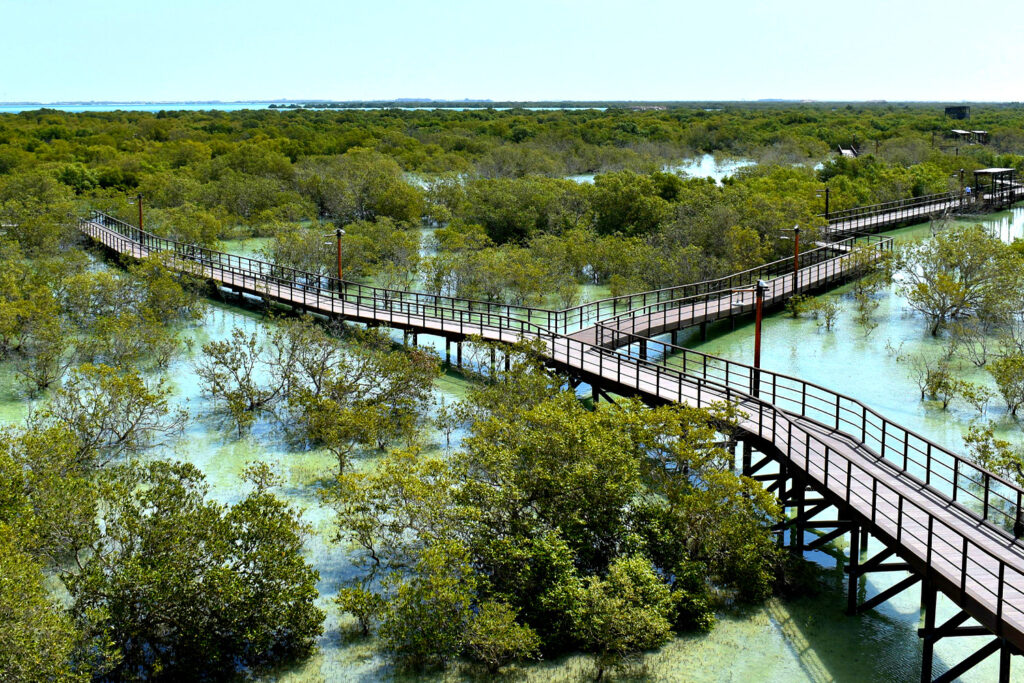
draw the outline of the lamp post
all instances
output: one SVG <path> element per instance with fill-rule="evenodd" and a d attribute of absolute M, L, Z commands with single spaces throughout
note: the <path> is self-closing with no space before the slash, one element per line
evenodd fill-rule
<path fill-rule="evenodd" d="M 821 198 L 823 195 L 825 202 L 824 211 L 824 215 L 827 223 L 829 218 L 830 208 L 830 188 L 826 185 L 823 190 L 816 191 L 816 197 Z"/>
<path fill-rule="evenodd" d="M 793 276 L 793 293 L 796 294 L 799 288 L 799 259 L 800 247 L 799 242 L 800 232 L 800 228 L 797 223 L 793 228 L 784 230 L 791 230 L 794 234 Z"/>
<path fill-rule="evenodd" d="M 759 278 L 753 290 L 748 289 L 732 290 L 735 292 L 748 292 L 753 291 L 755 294 L 755 329 L 754 352 L 753 369 L 751 377 L 751 394 L 755 397 L 759 397 L 760 371 L 761 337 L 764 298 L 767 287 L 767 283 L 763 280 Z"/>
<path fill-rule="evenodd" d="M 333 233 L 336 238 L 337 277 L 339 284 L 339 292 L 341 288 L 341 282 L 343 278 L 342 257 L 342 247 L 341 238 L 347 233 L 340 227 Z M 330 242 L 325 242 L 324 245 L 330 245 Z M 324 236 L 328 237 L 332 235 L 329 233 Z"/>
<path fill-rule="evenodd" d="M 763 302 L 767 284 L 764 280 L 759 279 L 755 287 L 756 299 L 755 334 L 754 363 L 755 373 L 754 394 L 756 397 L 758 384 L 760 364 L 761 340 Z"/>
<path fill-rule="evenodd" d="M 142 243 L 142 233 L 144 229 L 143 216 L 143 195 L 139 193 L 133 198 L 129 198 L 128 205 L 137 205 L 138 211 L 138 231 L 139 229 L 138 241 Z"/>
<path fill-rule="evenodd" d="M 798 224 L 793 227 L 794 237 L 794 294 L 798 291 L 799 284 L 798 280 L 799 276 L 799 244 L 800 228 Z"/>

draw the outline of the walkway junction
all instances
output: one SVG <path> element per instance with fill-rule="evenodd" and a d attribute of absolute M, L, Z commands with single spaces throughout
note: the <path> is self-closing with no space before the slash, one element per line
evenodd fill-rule
<path fill-rule="evenodd" d="M 173 268 L 211 281 L 223 291 L 325 316 L 400 329 L 415 340 L 421 333 L 445 338 L 448 358 L 454 343 L 461 366 L 463 341 L 470 335 L 507 343 L 536 338 L 543 342 L 548 363 L 578 383 L 590 384 L 596 398 L 632 394 L 651 404 L 680 403 L 701 407 L 725 400 L 738 408 L 743 471 L 775 493 L 788 513 L 778 535 L 795 553 L 815 549 L 850 533 L 848 612 L 866 611 L 919 583 L 924 615 L 922 681 L 952 681 L 992 654 L 999 653 L 999 681 L 1009 681 L 1011 657 L 1024 649 L 1024 488 L 893 422 L 857 400 L 799 379 L 676 346 L 677 331 L 750 314 L 755 306 L 752 284 L 764 281 L 764 306 L 779 306 L 794 294 L 827 289 L 848 280 L 894 247 L 892 238 L 867 234 L 946 212 L 976 211 L 1018 198 L 1024 191 L 1007 169 L 988 169 L 991 182 L 985 191 L 937 195 L 838 212 L 826 216 L 828 242 L 799 255 L 719 279 L 602 300 L 563 310 L 550 310 L 372 287 L 166 239 L 97 211 L 79 221 L 79 228 L 110 251 L 135 259 L 162 252 Z M 975 652 L 933 679 L 933 647 L 941 638 L 969 636 L 980 642 Z M 858 596 L 859 579 L 871 572 L 905 573 L 895 585 L 861 602 Z M 943 624 L 936 621 L 936 598 L 941 592 L 960 610 Z M 866 559 L 869 536 L 883 549 Z"/>

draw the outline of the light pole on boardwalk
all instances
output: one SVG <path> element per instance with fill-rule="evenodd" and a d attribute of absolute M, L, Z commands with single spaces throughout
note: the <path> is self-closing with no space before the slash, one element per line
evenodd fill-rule
<path fill-rule="evenodd" d="M 827 224 L 829 218 L 830 208 L 830 188 L 826 185 L 823 190 L 819 190 L 815 195 L 820 198 L 820 197 L 824 196 L 824 216 Z"/>
<path fill-rule="evenodd" d="M 767 287 L 767 283 L 760 278 L 753 289 L 732 290 L 735 292 L 755 292 L 755 329 L 754 352 L 753 368 L 751 378 L 751 394 L 755 397 L 759 397 L 760 371 L 761 337 L 764 298 Z"/>
<path fill-rule="evenodd" d="M 341 290 L 341 282 L 343 279 L 342 254 L 342 237 L 347 233 L 340 227 L 335 230 L 334 235 L 336 239 L 337 278 L 339 282 L 338 287 L 340 293 Z M 331 236 L 331 233 L 324 236 Z M 324 244 L 329 246 L 329 242 Z"/>
<path fill-rule="evenodd" d="M 759 279 L 755 287 L 756 301 L 755 334 L 754 363 L 755 373 L 759 375 L 760 364 L 761 338 L 763 302 L 767 284 L 764 280 Z M 755 378 L 755 397 L 757 394 L 757 389 L 758 383 Z"/>
<path fill-rule="evenodd" d="M 793 268 L 793 294 L 798 293 L 799 287 L 799 262 L 800 244 L 799 246 L 800 228 L 798 224 L 791 229 L 794 234 L 794 245 Z"/>
<path fill-rule="evenodd" d="M 795 225 L 793 229 L 794 235 L 794 294 L 799 290 L 799 245 L 800 229 L 799 225 Z"/>
<path fill-rule="evenodd" d="M 142 240 L 142 232 L 144 231 L 143 214 L 143 195 L 139 193 L 133 198 L 129 199 L 129 205 L 136 204 L 138 209 L 138 232 L 139 230 L 138 240 L 141 244 Z"/>

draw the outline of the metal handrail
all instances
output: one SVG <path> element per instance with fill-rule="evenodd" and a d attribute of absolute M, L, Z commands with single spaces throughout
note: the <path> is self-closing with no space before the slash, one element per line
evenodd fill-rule
<path fill-rule="evenodd" d="M 989 550 L 982 541 L 990 540 L 992 545 L 1002 543 L 998 539 L 988 539 L 982 533 L 969 538 L 963 530 L 904 494 L 897 487 L 870 471 L 866 465 L 847 456 L 811 431 L 791 413 L 747 391 L 668 368 L 660 364 L 600 348 L 573 338 L 546 332 L 543 336 L 551 346 L 551 355 L 556 359 L 564 349 L 566 365 L 583 368 L 596 366 L 599 375 L 622 386 L 631 386 L 636 390 L 665 401 L 686 402 L 694 401 L 701 406 L 722 400 L 739 407 L 758 438 L 779 444 L 790 459 L 803 466 L 805 472 L 852 505 L 859 499 L 862 514 L 881 529 L 888 520 L 893 528 L 884 530 L 900 543 L 913 538 L 921 543 L 923 554 L 909 543 L 902 546 L 934 571 L 941 567 L 954 570 L 959 580 L 953 580 L 961 595 L 976 598 L 981 591 L 990 594 L 995 602 L 993 633 L 1002 637 L 1009 612 L 1017 615 L 1017 624 L 1024 624 L 1024 610 L 1017 596 L 1024 597 L 1024 557 L 1018 544 L 1006 546 L 1017 554 L 1011 561 Z M 907 477 L 916 488 L 917 479 L 883 460 L 866 445 L 855 440 L 854 450 L 865 453 L 873 465 L 894 471 L 894 476 Z M 978 553 L 992 559 L 998 567 L 993 570 L 977 560 Z M 959 540 L 954 547 L 941 533 L 946 528 Z M 855 493 L 854 481 L 870 491 L 870 495 Z M 651 371 L 654 376 L 645 383 L 641 378 L 640 369 Z M 821 465 L 811 459 L 812 452 L 824 453 Z M 994 590 L 983 581 L 982 574 L 998 584 Z M 926 486 L 933 495 L 949 500 L 942 492 Z M 958 504 L 957 508 L 976 518 L 976 513 Z M 949 558 L 955 553 L 962 553 L 959 565 Z M 684 387 L 695 388 L 695 396 L 684 393 Z M 985 615 L 974 612 L 973 616 L 986 623 Z M 918 531 L 914 532 L 910 525 L 917 522 Z M 1006 594 L 1011 591 L 1015 594 L 1012 601 Z M 816 420 L 800 419 L 820 425 Z"/>
<path fill-rule="evenodd" d="M 794 256 L 789 256 L 766 264 L 713 279 L 597 300 L 561 311 L 565 318 L 565 327 L 559 331 L 565 332 L 574 322 L 579 329 L 586 324 L 602 319 L 602 308 L 607 315 L 616 315 L 623 303 L 631 310 L 648 305 L 649 300 L 653 299 L 653 303 L 678 299 L 703 293 L 725 290 L 734 287 L 750 284 L 758 280 L 793 272 Z M 834 256 L 848 242 L 865 236 L 852 236 L 839 241 L 802 252 L 800 258 L 801 269 L 812 266 Z M 639 306 L 633 304 L 639 299 Z"/>
<path fill-rule="evenodd" d="M 696 387 L 696 403 L 700 405 L 723 399 L 738 406 L 743 411 L 756 411 L 756 433 L 761 439 L 785 441 L 787 456 L 799 463 L 802 443 L 804 470 L 831 490 L 841 490 L 843 473 L 846 483 L 844 494 L 846 502 L 852 505 L 859 499 L 873 523 L 881 528 L 880 519 L 895 523 L 895 538 L 913 533 L 903 528 L 904 520 L 913 520 L 926 530 L 924 537 L 913 535 L 927 549 L 925 563 L 933 568 L 947 565 L 958 570 L 961 596 L 984 591 L 996 597 L 995 633 L 1002 636 L 1008 613 L 1024 614 L 1006 594 L 1009 589 L 1024 595 L 1024 562 L 1010 562 L 988 550 L 979 540 L 969 538 L 957 527 L 905 496 L 899 489 L 836 449 L 807 429 L 806 423 L 816 423 L 835 433 L 851 436 L 848 430 L 859 411 L 850 409 L 851 405 L 859 407 L 861 435 L 852 434 L 854 449 L 867 454 L 873 464 L 887 464 L 897 477 L 905 477 L 916 487 L 919 481 L 907 467 L 893 467 L 886 458 L 886 439 L 891 430 L 900 429 L 906 441 L 912 436 L 926 444 L 926 473 L 936 464 L 935 451 L 948 452 L 932 442 L 892 423 L 857 401 L 795 378 L 757 369 L 676 346 L 692 357 L 700 357 L 704 368 L 701 377 L 691 373 L 685 356 L 683 372 L 649 360 L 636 358 L 567 336 L 522 319 L 461 308 L 434 307 L 398 300 L 399 310 L 410 323 L 408 310 L 428 321 L 427 311 L 440 312 L 442 327 L 446 310 L 461 321 L 475 313 L 478 319 L 470 324 L 475 331 L 501 334 L 505 321 L 515 325 L 504 328 L 523 336 L 543 339 L 549 348 L 549 356 L 557 362 L 564 351 L 566 364 L 587 371 L 596 371 L 599 376 L 627 387 L 630 375 L 635 379 L 635 389 L 663 400 L 688 401 L 694 398 L 684 392 L 684 387 Z M 821 397 L 808 392 L 808 387 L 834 397 L 835 423 L 832 428 L 816 418 L 801 416 L 802 423 L 793 418 L 795 414 L 759 397 L 765 392 L 780 403 L 792 404 L 795 399 L 781 395 L 787 382 L 794 382 L 801 391 L 802 413 L 808 412 L 808 401 L 822 401 Z M 992 480 L 1008 486 L 1018 492 L 1017 513 L 1019 517 L 1021 489 L 951 453 L 955 478 L 961 463 L 985 477 L 987 491 L 983 518 L 987 520 Z M 947 560 L 948 551 L 932 551 L 939 541 L 944 541 L 940 532 L 943 526 L 961 538 L 961 562 L 958 567 Z M 148 246 L 119 234 L 116 250 L 143 256 Z M 278 297 L 282 285 L 289 290 L 303 292 L 302 301 L 308 304 L 309 285 L 297 281 L 277 279 Z M 340 299 L 337 292 L 314 286 L 317 304 L 331 302 L 352 303 L 347 299 Z M 861 483 L 861 477 L 853 478 L 855 469 L 871 482 L 871 497 L 854 493 L 851 482 Z M 212 274 L 221 264 L 198 262 L 192 253 L 182 255 L 175 251 L 174 256 L 189 264 L 197 263 Z M 396 300 L 392 297 L 367 296 L 366 300 L 375 304 L 383 302 L 392 322 Z M 972 549 L 996 561 L 995 572 L 976 560 L 971 567 L 970 559 Z M 723 364 L 724 379 L 708 372 L 709 362 Z M 869 437 L 881 440 L 881 457 L 869 447 Z M 824 463 L 811 462 L 812 445 L 817 446 L 816 454 L 824 453 Z M 998 586 L 993 591 L 980 578 L 982 574 L 997 580 Z M 932 487 L 927 474 L 924 485 L 938 497 L 949 498 Z M 882 425 L 878 436 L 872 431 L 869 416 Z M 654 376 L 645 386 L 641 376 L 642 369 Z M 897 512 L 895 517 L 884 512 L 883 503 Z M 909 544 L 905 549 L 915 555 L 921 554 Z M 92 230 L 83 221 L 79 224 L 93 235 Z M 747 373 L 747 386 L 742 382 L 743 372 Z M 740 379 L 730 378 L 730 373 L 739 373 Z M 776 425 L 783 425 L 786 431 L 780 432 Z M 954 480 L 954 502 L 958 489 Z M 749 421 L 754 418 L 748 412 L 745 417 Z M 600 322 L 598 330 L 608 327 Z M 498 326 L 486 324 L 498 320 Z M 307 273 L 309 279 L 320 277 Z"/>
<path fill-rule="evenodd" d="M 268 264 L 261 261 L 215 251 L 160 238 L 143 243 L 114 231 L 119 241 L 117 245 L 108 245 L 121 252 L 141 256 L 145 253 L 171 253 L 179 270 L 195 273 L 196 267 L 214 280 L 224 281 L 224 275 L 237 276 L 254 291 L 279 300 L 333 310 L 340 306 L 339 314 L 358 314 L 360 310 L 388 311 L 391 323 L 411 324 L 414 319 L 436 321 L 440 323 L 458 323 L 461 334 L 478 333 L 484 328 L 532 333 L 543 331 L 545 327 L 533 321 L 500 313 L 503 307 L 494 305 L 480 309 L 463 308 L 444 304 L 452 298 L 423 295 L 416 299 L 401 298 L 388 295 L 395 290 L 365 287 L 352 293 L 340 293 L 329 284 L 338 280 L 288 268 L 304 278 L 283 278 L 274 274 L 241 267 L 242 263 Z M 79 224 L 86 233 L 94 234 L 86 225 L 91 224 L 110 230 L 102 222 L 82 220 Z M 231 259 L 211 259 L 210 254 Z M 301 292 L 301 300 L 291 295 Z M 396 319 L 395 315 L 406 318 L 405 322 Z"/>
<path fill-rule="evenodd" d="M 960 195 L 956 192 L 944 192 L 885 202 L 829 212 L 827 219 L 830 224 L 842 221 L 852 217 L 863 217 L 883 213 L 887 213 L 906 208 L 916 208 L 925 205 L 958 199 Z M 825 214 L 817 214 L 822 218 L 826 218 Z"/>
<path fill-rule="evenodd" d="M 306 289 L 329 293 L 335 298 L 360 305 L 364 302 L 404 302 L 423 307 L 441 306 L 447 309 L 461 308 L 478 315 L 496 315 L 511 319 L 523 319 L 533 324 L 535 320 L 543 320 L 546 327 L 554 327 L 556 311 L 545 309 L 378 287 L 339 279 L 333 276 L 314 273 L 253 258 L 228 253 L 155 235 L 100 211 L 93 211 L 91 221 L 117 233 L 149 250 L 171 252 L 181 258 L 209 267 L 215 266 L 224 271 L 280 286 L 286 283 L 293 283 Z"/>
<path fill-rule="evenodd" d="M 765 300 L 769 304 L 817 286 L 849 277 L 854 271 L 844 266 L 844 262 L 850 261 L 855 255 L 863 253 L 868 261 L 878 260 L 884 252 L 891 251 L 894 246 L 894 238 L 871 235 L 864 235 L 844 239 L 832 246 L 840 254 L 800 268 L 800 274 L 795 277 L 792 270 L 767 280 Z M 709 322 L 752 310 L 755 303 L 753 297 L 747 302 L 747 292 L 736 292 L 736 287 L 751 284 L 744 281 L 737 281 L 722 289 L 671 300 L 662 301 L 635 308 L 594 323 L 600 331 L 612 325 L 622 333 L 637 334 L 637 325 L 658 313 L 690 307 L 695 313 L 692 317 L 700 319 L 696 322 Z M 813 280 L 806 275 L 813 269 L 818 276 Z M 696 312 L 701 308 L 703 303 L 703 309 L 698 316 Z M 728 306 L 721 305 L 728 300 Z"/>
<path fill-rule="evenodd" d="M 981 507 L 981 518 L 1019 538 L 1024 535 L 1024 487 L 984 468 L 931 440 L 903 427 L 856 399 L 793 376 L 762 369 L 665 342 L 630 334 L 630 345 L 643 341 L 649 350 L 653 346 L 662 346 L 664 361 L 679 359 L 682 373 L 745 392 L 768 401 L 786 411 L 847 435 L 916 481 L 959 504 L 971 498 Z M 629 357 L 636 357 L 626 346 L 626 352 L 615 351 Z M 622 335 L 621 330 L 611 328 L 608 333 Z M 608 328 L 604 323 L 597 323 L 599 328 Z M 980 486 L 980 494 L 970 486 Z M 603 333 L 598 332 L 598 346 Z"/>

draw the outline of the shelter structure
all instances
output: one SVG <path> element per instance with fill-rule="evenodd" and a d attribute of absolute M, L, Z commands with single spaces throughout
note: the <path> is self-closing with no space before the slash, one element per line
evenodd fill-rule
<path fill-rule="evenodd" d="M 976 201 L 982 203 L 987 209 L 995 210 L 1008 207 L 1013 203 L 1016 193 L 1017 183 L 1015 175 L 1017 170 L 1011 168 L 987 168 L 974 171 L 974 191 L 976 195 Z"/>
<path fill-rule="evenodd" d="M 945 108 L 945 115 L 950 118 L 954 119 L 963 120 L 970 118 L 970 106 L 949 106 Z"/>

